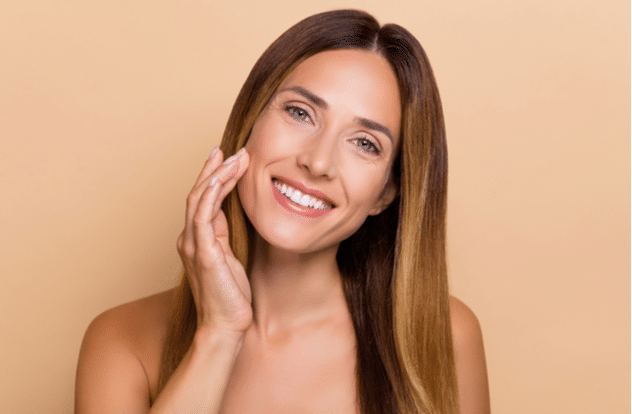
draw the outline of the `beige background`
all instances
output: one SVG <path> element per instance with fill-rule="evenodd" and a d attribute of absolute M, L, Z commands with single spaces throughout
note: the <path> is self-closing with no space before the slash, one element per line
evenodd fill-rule
<path fill-rule="evenodd" d="M 433 64 L 445 106 L 450 152 L 449 256 L 453 291 L 476 311 L 484 330 L 494 413 L 622 413 L 630 411 L 630 6 L 628 1 L 566 0 L 402 1 L 235 2 L 230 6 L 203 1 L 132 1 L 26 0 L 0 3 L 0 352 L 0 413 L 71 412 L 76 360 L 83 332 L 92 318 L 109 307 L 171 287 L 180 269 L 174 243 L 182 225 L 185 196 L 209 151 L 218 141 L 232 103 L 252 64 L 270 42 L 293 23 L 310 14 L 332 8 L 353 7 L 370 10 L 382 22 L 399 22 L 421 40 Z"/>

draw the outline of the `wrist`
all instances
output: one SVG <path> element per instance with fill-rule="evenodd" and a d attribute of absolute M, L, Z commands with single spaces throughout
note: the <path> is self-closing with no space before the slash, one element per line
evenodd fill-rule
<path fill-rule="evenodd" d="M 240 348 L 246 332 L 241 332 L 219 329 L 214 327 L 204 326 L 198 326 L 193 341 L 193 345 L 197 348 L 214 348 L 218 347 L 227 350 Z"/>

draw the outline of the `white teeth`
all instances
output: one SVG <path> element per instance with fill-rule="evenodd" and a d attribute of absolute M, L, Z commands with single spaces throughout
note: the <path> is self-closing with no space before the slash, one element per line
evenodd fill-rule
<path fill-rule="evenodd" d="M 300 203 L 301 199 L 301 195 L 300 191 L 297 190 L 293 192 L 290 198 L 292 201 L 298 204 L 302 204 Z"/>
<path fill-rule="evenodd" d="M 323 201 L 303 193 L 298 190 L 291 187 L 274 179 L 273 178 L 273 183 L 276 189 L 282 194 L 291 200 L 295 203 L 305 207 L 308 207 L 320 210 L 327 210 L 332 208 L 329 204 Z"/>

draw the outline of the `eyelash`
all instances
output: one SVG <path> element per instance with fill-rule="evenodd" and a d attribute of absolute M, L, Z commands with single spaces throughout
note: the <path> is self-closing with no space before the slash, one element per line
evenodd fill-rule
<path fill-rule="evenodd" d="M 295 105 L 285 105 L 283 109 L 290 116 L 294 119 L 300 122 L 311 122 L 311 117 L 306 109 Z M 365 152 L 369 154 L 380 155 L 381 151 L 378 145 L 377 145 L 370 139 L 365 136 L 354 139 L 356 146 Z M 368 149 L 364 149 L 361 145 L 366 145 L 370 145 Z"/>
<path fill-rule="evenodd" d="M 293 105 L 285 105 L 284 109 L 291 117 L 300 122 L 310 122 L 312 117 L 308 114 L 310 113 L 305 109 L 301 107 Z M 297 115 L 298 111 L 302 113 L 302 115 Z"/>
<path fill-rule="evenodd" d="M 366 137 L 360 137 L 354 140 L 357 144 L 358 148 L 359 148 L 367 153 L 376 155 L 380 155 L 381 154 L 381 150 L 380 149 L 373 141 Z M 370 145 L 368 150 L 361 147 L 361 145 L 366 145 L 366 144 Z"/>

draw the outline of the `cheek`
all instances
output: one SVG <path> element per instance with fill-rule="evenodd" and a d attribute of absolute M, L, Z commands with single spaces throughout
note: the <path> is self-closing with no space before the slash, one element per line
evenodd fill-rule
<path fill-rule="evenodd" d="M 244 210 L 248 216 L 252 210 L 254 202 L 252 195 L 253 194 L 252 187 L 252 180 L 247 170 L 243 177 L 238 181 L 237 186 L 237 192 L 242 206 Z"/>
<path fill-rule="evenodd" d="M 365 211 L 369 211 L 381 197 L 386 186 L 388 175 L 383 169 L 374 165 L 369 167 L 365 164 L 351 164 L 345 166 L 346 172 L 344 180 L 347 194 L 357 205 L 361 205 Z"/>
<path fill-rule="evenodd" d="M 250 158 L 249 166 L 244 175 L 237 184 L 237 188 L 240 199 L 245 211 L 249 214 L 253 212 L 258 204 L 256 186 L 262 186 L 266 184 L 264 180 L 265 175 L 264 171 L 268 165 L 275 162 L 279 157 L 285 148 L 279 141 L 282 135 L 272 127 L 271 123 L 260 120 L 253 126 L 251 134 L 245 146 Z"/>
<path fill-rule="evenodd" d="M 292 142 L 287 139 L 287 132 L 279 124 L 266 119 L 262 119 L 256 123 L 252 130 L 251 135 L 246 144 L 246 148 L 252 158 L 256 158 L 262 162 L 265 163 L 278 157 L 282 153 L 287 150 L 288 144 Z"/>

